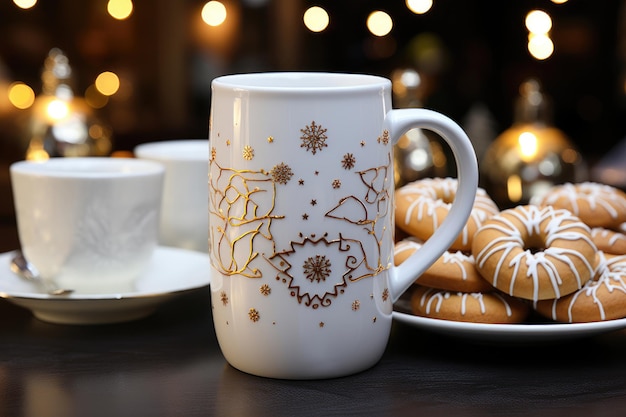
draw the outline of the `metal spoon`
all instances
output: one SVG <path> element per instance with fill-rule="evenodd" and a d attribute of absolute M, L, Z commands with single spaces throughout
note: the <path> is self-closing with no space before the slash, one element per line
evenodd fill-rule
<path fill-rule="evenodd" d="M 56 287 L 53 283 L 42 280 L 35 268 L 26 260 L 21 251 L 17 251 L 11 261 L 10 269 L 15 274 L 24 279 L 35 283 L 43 287 L 49 295 L 62 296 L 71 294 L 75 290 L 69 289 L 64 289 Z"/>

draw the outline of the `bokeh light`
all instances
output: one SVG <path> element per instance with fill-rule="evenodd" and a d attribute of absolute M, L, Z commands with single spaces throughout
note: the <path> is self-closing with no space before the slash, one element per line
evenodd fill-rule
<path fill-rule="evenodd" d="M 390 16 L 386 13 L 382 11 L 374 11 L 368 16 L 366 25 L 368 29 L 373 35 L 381 37 L 386 35 L 390 33 L 393 27 L 393 22 Z"/>
<path fill-rule="evenodd" d="M 107 4 L 107 12 L 114 18 L 118 20 L 123 20 L 128 18 L 132 14 L 133 10 L 133 5 L 132 0 L 109 0 Z"/>
<path fill-rule="evenodd" d="M 37 2 L 37 0 L 13 0 L 13 3 L 18 7 L 24 9 L 29 9 L 35 6 Z"/>
<path fill-rule="evenodd" d="M 201 13 L 202 19 L 207 25 L 212 26 L 218 26 L 224 23 L 227 17 L 227 13 L 226 8 L 221 2 L 216 0 L 213 0 L 208 2 L 204 5 Z"/>
<path fill-rule="evenodd" d="M 525 22 L 527 28 L 531 33 L 538 34 L 547 34 L 552 27 L 552 20 L 550 16 L 545 12 L 540 10 L 533 10 L 528 13 L 526 17 Z"/>
<path fill-rule="evenodd" d="M 91 107 L 97 109 L 104 107 L 109 102 L 109 97 L 101 93 L 96 86 L 97 85 L 91 84 L 85 91 L 84 97 L 87 104 Z"/>
<path fill-rule="evenodd" d="M 531 132 L 525 131 L 519 135 L 518 139 L 518 143 L 520 148 L 520 155 L 524 161 L 528 161 L 534 158 L 537 153 L 538 149 L 538 139 L 536 135 Z"/>
<path fill-rule="evenodd" d="M 105 71 L 98 75 L 95 81 L 95 85 L 100 93 L 106 96 L 110 96 L 114 94 L 118 91 L 120 85 L 120 81 L 118 76 L 114 73 L 109 71 Z"/>
<path fill-rule="evenodd" d="M 70 111 L 69 106 L 67 102 L 63 100 L 53 99 L 47 104 L 46 109 L 46 113 L 49 118 L 53 120 L 61 120 L 65 118 L 69 115 Z"/>
<path fill-rule="evenodd" d="M 422 14 L 426 13 L 431 9 L 433 4 L 433 0 L 406 0 L 406 5 L 410 11 L 416 14 Z"/>
<path fill-rule="evenodd" d="M 553 54 L 554 50 L 554 45 L 552 41 L 548 35 L 542 34 L 530 34 L 529 36 L 528 49 L 529 53 L 535 58 L 539 60 L 544 60 L 548 58 Z"/>
<path fill-rule="evenodd" d="M 526 15 L 525 24 L 529 32 L 528 43 L 527 47 L 529 52 L 535 59 L 544 60 L 550 57 L 554 51 L 554 44 L 550 36 L 550 31 L 552 28 L 552 20 L 549 14 L 541 10 L 532 10 Z"/>
<path fill-rule="evenodd" d="M 10 103 L 14 106 L 19 109 L 25 109 L 30 108 L 33 104 L 35 99 L 35 95 L 33 89 L 27 85 L 21 82 L 13 82 L 9 87 L 8 92 L 8 96 Z"/>
<path fill-rule="evenodd" d="M 315 32 L 320 32 L 326 29 L 329 23 L 329 16 L 327 12 L 322 8 L 317 6 L 313 6 L 306 10 L 303 16 L 303 20 L 305 25 L 310 31 Z"/>

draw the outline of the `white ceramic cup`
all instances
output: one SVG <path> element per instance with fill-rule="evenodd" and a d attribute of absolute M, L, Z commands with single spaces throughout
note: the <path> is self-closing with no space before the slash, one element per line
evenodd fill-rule
<path fill-rule="evenodd" d="M 207 139 L 201 140 L 173 140 L 147 143 L 139 145 L 134 149 L 135 157 L 158 161 L 165 166 L 165 176 L 159 235 L 159 241 L 162 245 L 178 247 L 208 253 L 208 178 L 209 144 Z"/>
<path fill-rule="evenodd" d="M 243 371 L 261 376 L 290 379 L 304 379 L 337 377 L 361 371 L 376 364 L 384 353 L 391 327 L 393 302 L 445 251 L 463 229 L 471 210 L 478 182 L 477 161 L 470 140 L 456 122 L 436 112 L 423 109 L 391 110 L 391 81 L 372 75 L 317 73 L 262 73 L 224 76 L 213 80 L 210 120 L 209 237 L 212 268 L 211 294 L 214 324 L 221 349 L 229 364 Z M 429 129 L 441 135 L 454 153 L 460 185 L 449 216 L 422 248 L 399 267 L 393 267 L 394 215 L 393 144 L 410 128 Z"/>
<path fill-rule="evenodd" d="M 70 157 L 50 159 L 42 162 L 22 161 L 12 164 L 10 170 L 20 245 L 26 259 L 35 266 L 42 278 L 64 288 L 74 289 L 78 293 L 96 294 L 129 292 L 134 290 L 134 281 L 147 266 L 157 243 L 159 214 L 163 183 L 164 169 L 161 164 L 131 158 Z"/>

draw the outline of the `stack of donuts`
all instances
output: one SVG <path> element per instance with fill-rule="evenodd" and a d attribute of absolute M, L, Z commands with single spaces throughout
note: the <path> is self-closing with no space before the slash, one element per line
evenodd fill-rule
<path fill-rule="evenodd" d="M 426 271 L 418 278 L 410 291 L 411 310 L 415 315 L 448 320 L 482 323 L 523 323 L 534 313 L 549 320 L 571 323 L 608 320 L 626 317 L 626 193 L 611 186 L 590 182 L 554 186 L 541 197 L 534 197 L 529 204 L 501 210 L 482 188 L 478 188 L 474 205 L 466 226 L 448 250 Z M 428 239 L 444 220 L 454 199 L 457 183 L 454 178 L 434 178 L 415 181 L 396 189 L 396 227 L 407 236 L 395 244 L 395 264 L 399 265 Z"/>

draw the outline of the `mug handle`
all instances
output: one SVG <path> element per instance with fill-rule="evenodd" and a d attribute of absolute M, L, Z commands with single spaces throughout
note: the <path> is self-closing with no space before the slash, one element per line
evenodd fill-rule
<path fill-rule="evenodd" d="M 469 217 L 473 206 L 478 185 L 478 166 L 475 152 L 472 143 L 461 127 L 451 119 L 440 113 L 430 110 L 419 108 L 412 109 L 397 109 L 391 110 L 385 115 L 384 127 L 389 133 L 391 142 L 395 144 L 404 133 L 413 128 L 423 128 L 439 134 L 452 150 L 457 168 L 458 185 L 454 201 L 448 214 L 445 219 L 432 236 L 425 242 L 423 246 L 398 266 L 391 268 L 389 287 L 393 303 L 415 282 L 415 280 L 447 250 L 461 232 Z"/>

